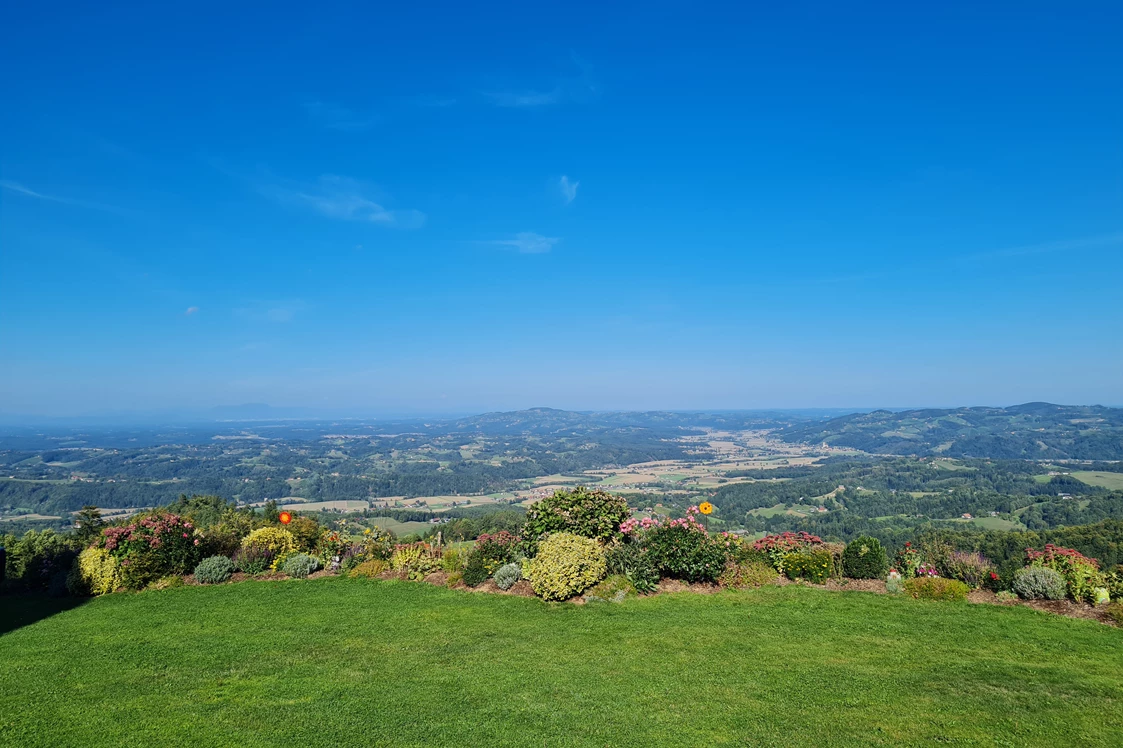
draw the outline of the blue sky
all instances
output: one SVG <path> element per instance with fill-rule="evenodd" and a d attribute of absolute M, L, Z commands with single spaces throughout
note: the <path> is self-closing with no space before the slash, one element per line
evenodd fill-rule
<path fill-rule="evenodd" d="M 56 415 L 193 408 L 254 402 L 370 413 L 460 412 L 542 405 L 576 409 L 817 407 L 1005 404 L 1028 401 L 1123 403 L 1123 4 L 954 3 L 938 8 L 793 4 L 767 8 L 689 3 L 450 5 L 328 4 L 8 4 L 0 25 L 0 229 L 0 412 Z"/>

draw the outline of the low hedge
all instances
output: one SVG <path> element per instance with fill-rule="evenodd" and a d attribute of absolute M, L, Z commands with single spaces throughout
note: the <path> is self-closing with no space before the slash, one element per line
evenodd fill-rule
<path fill-rule="evenodd" d="M 957 580 L 939 577 L 918 577 L 903 581 L 903 585 L 906 593 L 916 599 L 955 601 L 965 601 L 970 590 L 967 584 Z"/>

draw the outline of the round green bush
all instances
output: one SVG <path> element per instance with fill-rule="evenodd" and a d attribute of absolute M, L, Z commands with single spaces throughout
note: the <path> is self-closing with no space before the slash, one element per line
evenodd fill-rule
<path fill-rule="evenodd" d="M 850 542 L 843 551 L 842 558 L 843 569 L 845 576 L 855 579 L 881 579 L 887 574 L 889 568 L 887 556 L 879 540 L 868 536 L 861 536 Z"/>
<path fill-rule="evenodd" d="M 201 561 L 194 570 L 194 576 L 197 581 L 203 584 L 217 584 L 227 581 L 231 576 L 234 570 L 234 564 L 230 559 L 224 556 L 212 556 Z"/>
<path fill-rule="evenodd" d="M 1023 599 L 1036 599 L 1059 600 L 1066 598 L 1067 585 L 1063 576 L 1058 572 L 1050 568 L 1030 566 L 1019 570 L 1014 574 L 1013 587 L 1014 591 Z"/>
<path fill-rule="evenodd" d="M 595 540 L 570 533 L 558 533 L 547 536 L 540 544 L 538 555 L 526 564 L 526 576 L 535 592 L 545 600 L 565 600 L 580 594 L 606 576 L 606 565 L 604 551 Z"/>
<path fill-rule="evenodd" d="M 500 567 L 494 574 L 494 579 L 498 587 L 503 590 L 508 590 L 522 577 L 520 564 L 512 562 Z"/>
<path fill-rule="evenodd" d="M 280 570 L 285 574 L 290 577 L 302 579 L 306 578 L 312 573 L 316 571 L 320 568 L 320 563 L 318 559 L 307 554 L 297 554 L 286 559 Z"/>
<path fill-rule="evenodd" d="M 903 585 L 906 592 L 912 597 L 917 599 L 955 601 L 962 601 L 966 599 L 970 589 L 968 585 L 958 580 L 939 577 L 916 577 L 904 581 Z"/>
<path fill-rule="evenodd" d="M 482 554 L 474 553 L 469 553 L 466 565 L 462 574 L 462 579 L 467 586 L 472 587 L 477 587 L 489 578 L 490 574 L 487 568 L 487 561 Z"/>
<path fill-rule="evenodd" d="M 570 533 L 581 536 L 606 541 L 617 535 L 621 523 L 631 515 L 626 499 L 601 490 L 578 487 L 571 490 L 558 490 L 550 497 L 538 501 L 527 510 L 524 537 L 532 544 L 550 533 Z"/>

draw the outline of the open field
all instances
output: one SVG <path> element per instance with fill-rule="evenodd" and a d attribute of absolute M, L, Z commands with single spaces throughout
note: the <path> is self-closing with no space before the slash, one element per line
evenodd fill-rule
<path fill-rule="evenodd" d="M 1098 486 L 1112 490 L 1123 490 L 1123 473 L 1087 471 L 1079 471 L 1071 473 L 1071 476 L 1089 485 Z"/>
<path fill-rule="evenodd" d="M 369 520 L 370 523 L 375 525 L 384 530 L 391 531 L 396 537 L 403 537 L 407 535 L 424 533 L 432 527 L 429 523 L 412 521 L 408 522 L 402 522 L 386 517 L 374 517 Z"/>
<path fill-rule="evenodd" d="M 337 500 L 335 501 L 311 502 L 290 503 L 282 504 L 280 508 L 291 511 L 304 512 L 333 511 L 352 512 L 366 510 L 369 506 L 368 501 L 352 500 Z"/>
<path fill-rule="evenodd" d="M 547 604 L 535 599 L 458 592 L 421 584 L 328 578 L 311 582 L 259 582 L 107 596 L 44 618 L 68 603 L 47 598 L 8 598 L 0 613 L 0 644 L 0 744 L 25 746 L 212 745 L 546 745 L 926 745 L 934 743 L 1109 746 L 1123 731 L 1123 630 L 1019 608 L 926 602 L 859 593 L 838 593 L 792 586 L 712 595 L 679 594 L 596 605 Z"/>

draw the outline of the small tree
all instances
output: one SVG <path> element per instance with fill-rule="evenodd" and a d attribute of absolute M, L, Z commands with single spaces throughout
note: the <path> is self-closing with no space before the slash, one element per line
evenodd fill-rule
<path fill-rule="evenodd" d="M 86 505 L 77 513 L 75 521 L 77 527 L 76 536 L 83 544 L 87 544 L 99 535 L 102 529 L 106 524 L 98 507 L 93 505 Z"/>

